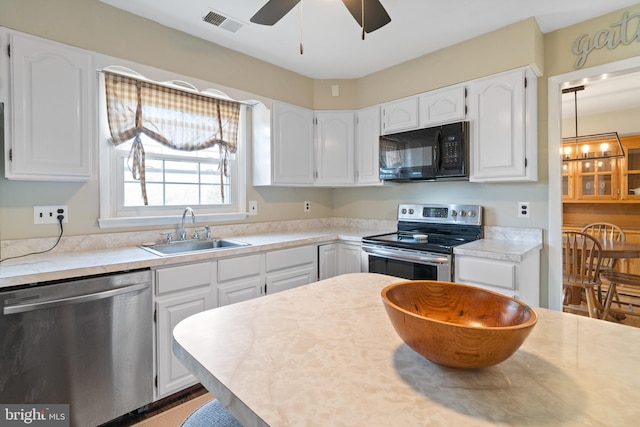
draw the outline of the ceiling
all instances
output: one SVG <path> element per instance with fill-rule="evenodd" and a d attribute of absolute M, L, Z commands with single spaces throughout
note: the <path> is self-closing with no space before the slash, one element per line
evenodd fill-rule
<path fill-rule="evenodd" d="M 250 19 L 268 0 L 99 0 L 105 3 L 170 27 L 315 79 L 347 79 L 361 77 L 534 16 L 541 29 L 545 33 L 636 4 L 637 0 L 380 0 L 392 19 L 389 24 L 361 39 L 360 29 L 341 0 L 304 0 L 273 26 L 266 26 L 250 23 Z M 202 18 L 210 11 L 226 16 L 229 20 L 219 26 L 204 22 Z M 227 28 L 229 23 L 236 23 L 239 27 L 234 33 Z M 304 54 L 300 54 L 300 41 L 304 43 Z"/>
<path fill-rule="evenodd" d="M 603 75 L 568 83 L 564 87 L 573 87 L 584 85 L 584 90 L 577 92 L 577 109 L 578 117 L 593 115 L 605 112 L 612 112 L 631 109 L 640 109 L 640 71 L 616 76 Z M 574 93 L 564 93 L 562 97 L 562 116 L 575 118 L 575 104 Z"/>

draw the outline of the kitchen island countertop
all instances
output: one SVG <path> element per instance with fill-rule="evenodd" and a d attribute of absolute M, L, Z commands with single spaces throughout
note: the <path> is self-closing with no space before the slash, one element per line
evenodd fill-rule
<path fill-rule="evenodd" d="M 362 273 L 340 276 L 272 295 L 199 313 L 184 320 L 174 329 L 174 352 L 190 371 L 246 426 L 495 426 L 563 426 L 636 425 L 640 394 L 640 329 L 595 319 L 538 308 L 539 321 L 520 349 L 509 359 L 492 367 L 474 370 L 460 370 L 441 367 L 428 361 L 405 345 L 395 332 L 385 313 L 379 292 L 385 285 L 404 279 L 374 274 Z"/>

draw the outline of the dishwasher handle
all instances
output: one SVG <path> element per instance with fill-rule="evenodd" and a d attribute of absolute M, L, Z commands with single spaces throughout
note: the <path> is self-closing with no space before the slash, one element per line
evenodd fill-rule
<path fill-rule="evenodd" d="M 41 302 L 9 306 L 4 306 L 3 314 L 6 315 L 16 314 L 51 308 L 67 305 L 83 303 L 112 297 L 123 294 L 130 293 L 142 290 L 148 287 L 148 284 L 136 284 L 128 286 L 94 293 Z"/>

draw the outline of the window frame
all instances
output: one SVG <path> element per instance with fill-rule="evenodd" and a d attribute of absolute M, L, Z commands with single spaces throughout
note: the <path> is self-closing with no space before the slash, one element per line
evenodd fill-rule
<path fill-rule="evenodd" d="M 145 207 L 128 207 L 122 210 L 118 205 L 118 193 L 123 191 L 115 184 L 123 180 L 113 176 L 119 172 L 117 165 L 119 155 L 115 146 L 110 143 L 106 109 L 105 86 L 103 74 L 99 70 L 96 77 L 98 81 L 98 114 L 97 139 L 99 147 L 98 153 L 100 206 L 98 222 L 99 228 L 138 227 L 145 227 L 159 225 L 176 224 L 187 206 Z M 248 107 L 245 103 L 241 103 L 240 116 L 240 125 L 238 131 L 238 144 L 237 153 L 230 155 L 231 167 L 230 187 L 228 196 L 232 202 L 228 205 L 207 206 L 199 205 L 190 205 L 196 212 L 196 219 L 200 222 L 206 222 L 211 223 L 245 219 L 249 216 L 246 210 L 247 174 L 247 152 L 251 125 L 249 121 Z M 183 82 L 191 80 L 189 77 L 172 74 L 170 78 L 162 81 L 173 80 Z"/>

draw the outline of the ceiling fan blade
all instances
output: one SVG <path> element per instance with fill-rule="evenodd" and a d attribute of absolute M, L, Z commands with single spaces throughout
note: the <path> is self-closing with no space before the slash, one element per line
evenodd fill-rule
<path fill-rule="evenodd" d="M 250 22 L 265 25 L 273 25 L 279 21 L 283 17 L 294 7 L 301 1 L 299 0 L 270 0 L 250 18 Z"/>
<path fill-rule="evenodd" d="M 364 10 L 365 22 L 364 29 L 366 33 L 372 32 L 391 22 L 391 19 L 379 0 L 364 0 Z M 343 0 L 344 4 L 357 22 L 362 27 L 362 0 Z"/>

